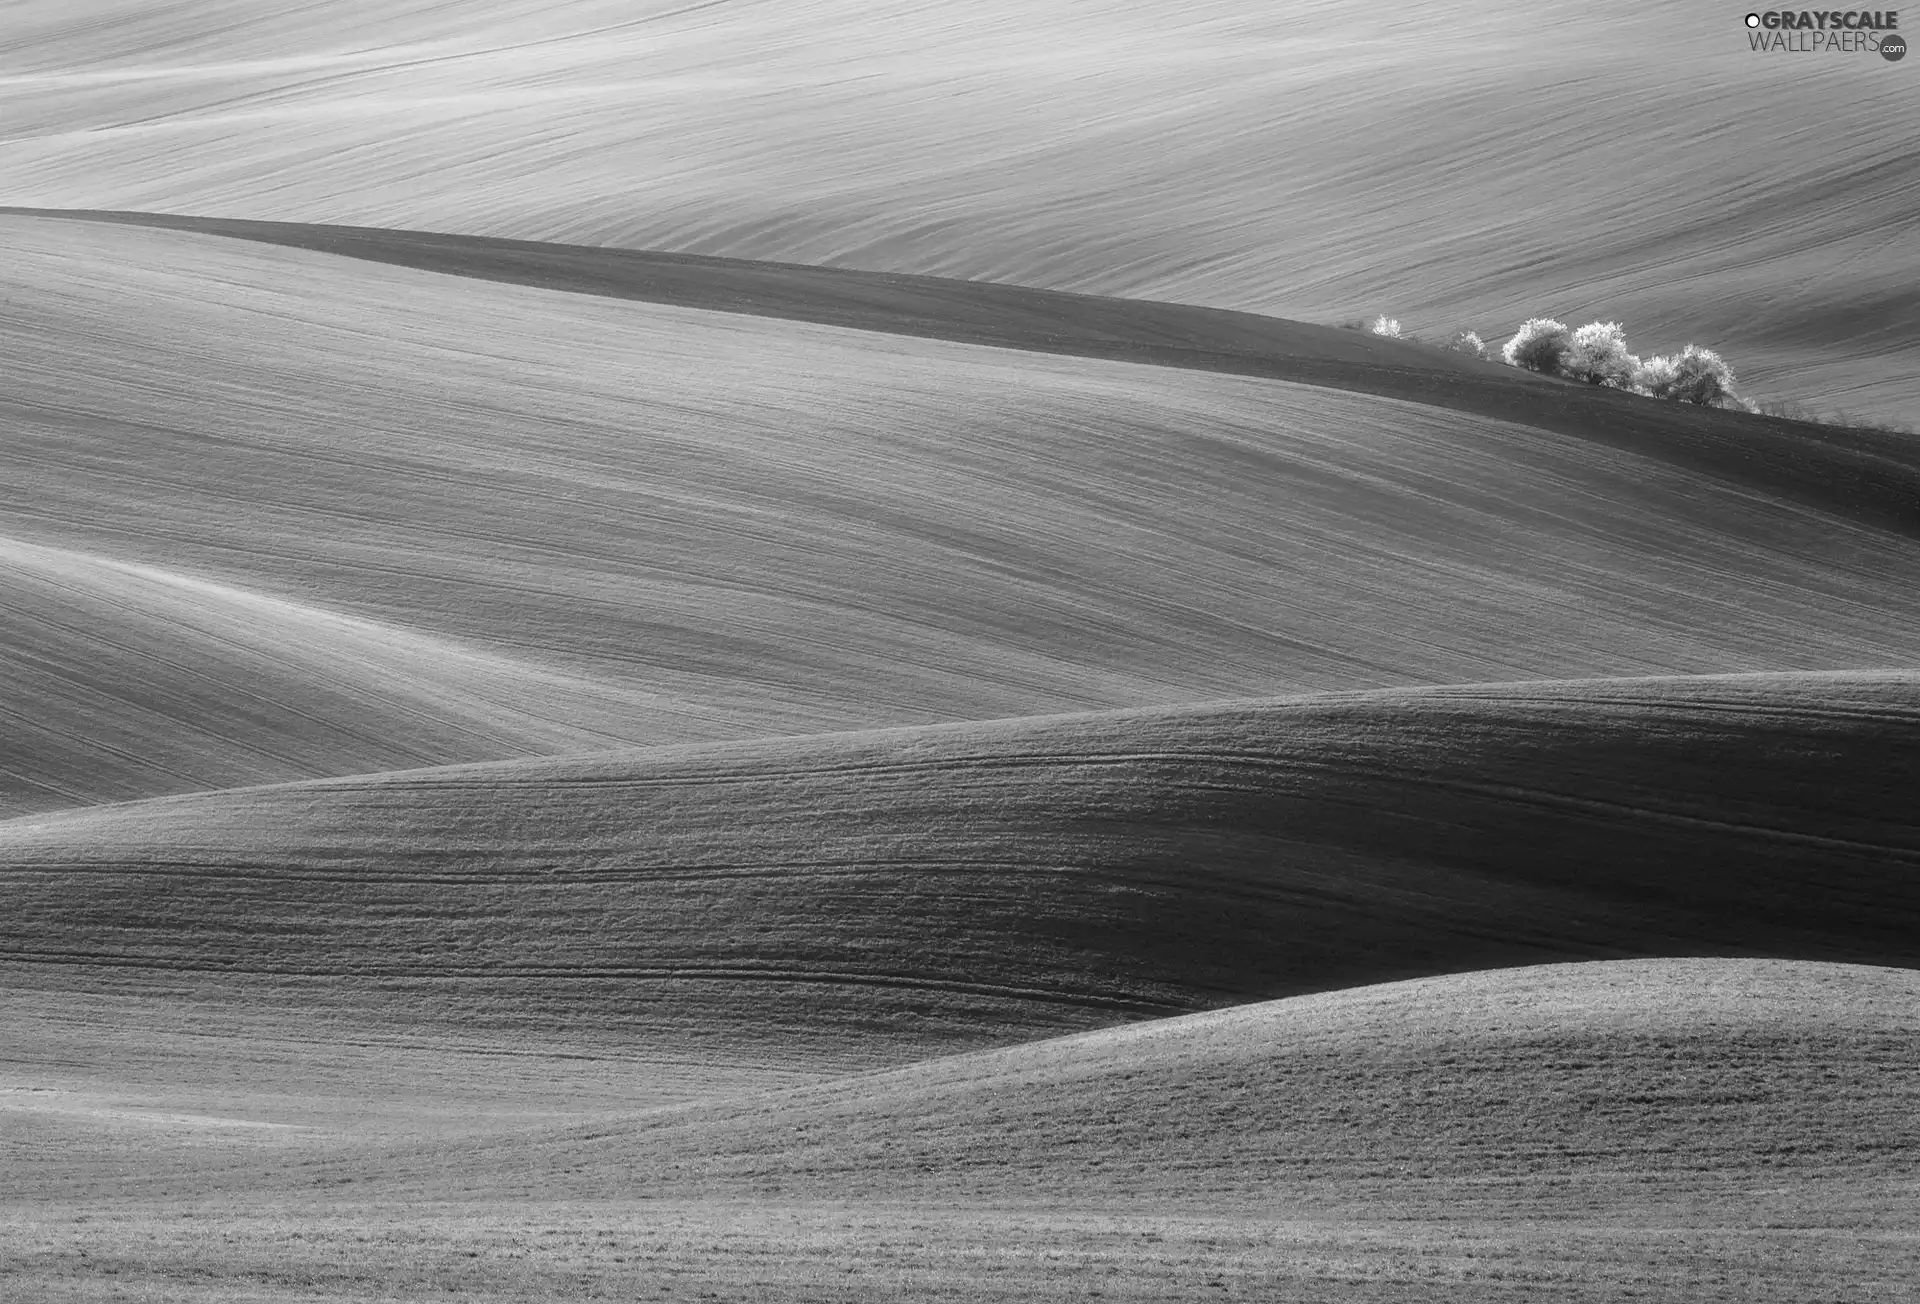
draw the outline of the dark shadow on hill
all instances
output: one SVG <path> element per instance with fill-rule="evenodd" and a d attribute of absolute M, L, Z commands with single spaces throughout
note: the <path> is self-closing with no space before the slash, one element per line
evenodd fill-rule
<path fill-rule="evenodd" d="M 1755 956 L 1920 967 L 1920 825 L 1909 778 L 1920 766 L 1920 677 L 1895 673 L 1606 681 L 1392 692 L 844 734 L 462 767 L 174 798 L 0 823 L 0 971 L 24 990 L 174 990 L 353 1007 L 382 1020 L 536 1029 L 746 1055 L 754 1045 L 798 1065 L 885 1062 L 1277 996 L 1425 975 L 1567 960 L 1675 956 Z"/>

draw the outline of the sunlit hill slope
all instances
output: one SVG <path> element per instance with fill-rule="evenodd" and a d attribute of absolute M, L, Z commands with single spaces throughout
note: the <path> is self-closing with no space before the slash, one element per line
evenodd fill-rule
<path fill-rule="evenodd" d="M 363 1197 L 440 1189 L 452 1164 L 467 1182 L 533 1182 L 551 1198 L 692 1192 L 1009 1204 L 1215 1208 L 1222 1200 L 1272 1213 L 1384 1206 L 1403 1216 L 1501 1214 L 1530 1202 L 1538 1215 L 1640 1200 L 1655 1208 L 1725 1183 L 1762 1189 L 1735 1200 L 1790 1209 L 1786 1181 L 1810 1208 L 1822 1188 L 1901 1183 L 1919 1144 L 1920 977 L 1911 968 L 1694 960 L 1550 966 L 1365 987 L 1090 1033 L 755 1098 L 398 1157 L 387 1175 L 361 1186 Z"/>
<path fill-rule="evenodd" d="M 1189 368 L 1149 367 L 493 283 L 202 235 L 7 218 L 8 473 L 0 485 L 10 539 L 11 681 L 59 708 L 8 734 L 6 808 L 17 812 L 242 783 L 526 754 L 1396 685 L 1609 675 L 1908 666 L 1920 659 L 1904 600 L 1920 582 L 1909 453 L 1874 437 L 1805 436 L 1732 414 L 1688 414 L 1624 395 L 1641 426 L 1544 405 L 1558 429 L 1523 424 L 1529 395 L 1570 390 L 1495 370 L 1455 409 Z M 1437 373 L 1362 351 L 1336 362 L 1416 395 Z M 1317 337 L 1281 330 L 1258 348 L 1313 354 Z"/>
<path fill-rule="evenodd" d="M 930 273 L 1192 302 L 1326 321 L 1386 310 L 1420 331 L 1503 333 L 1531 314 L 1623 320 L 1649 353 L 1696 340 L 1725 348 L 1755 393 L 1916 421 L 1919 265 L 1911 68 L 1871 55 L 1766 56 L 1750 49 L 1743 11 L 1701 4 L 1398 0 L 1367 4 L 1108 0 L 1042 5 L 1005 0 L 946 9 L 898 0 L 573 1 L 219 6 L 33 0 L 9 8 L 7 75 L 0 85 L 0 203 L 353 223 Z"/>
<path fill-rule="evenodd" d="M 28 0 L 7 7 L 0 82 L 0 1298 L 82 1302 L 649 1298 L 1034 1304 L 1048 1299 L 1410 1302 L 1903 1300 L 1919 1288 L 1920 1009 L 1920 443 L 1905 435 L 1649 401 L 1333 325 L 1384 310 L 1431 340 L 1459 326 L 1497 339 L 1525 315 L 1622 319 L 1643 353 L 1700 340 L 1730 353 L 1745 391 L 1914 421 L 1920 381 L 1910 61 L 1769 58 L 1747 49 L 1739 14 L 1694 5 L 1200 4 L 518 0 L 209 4 Z"/>

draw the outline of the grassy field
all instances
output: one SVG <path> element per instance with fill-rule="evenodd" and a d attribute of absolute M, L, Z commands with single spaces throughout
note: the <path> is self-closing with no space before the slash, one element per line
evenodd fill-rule
<path fill-rule="evenodd" d="M 1901 442 L 1598 395 L 1328 330 L 1013 291 L 1032 323 L 987 340 L 1007 290 L 683 260 L 664 290 L 633 259 L 540 249 L 444 275 L 401 239 L 342 258 L 281 227 L 264 239 L 15 215 L 0 223 L 9 251 L 6 639 L 8 820 L 0 823 L 6 1288 L 29 1298 L 307 1300 L 747 1293 L 774 1299 L 1166 1297 L 1402 1299 L 1531 1295 L 1898 1298 L 1910 1288 L 1911 1115 L 1915 677 L 1914 654 L 1911 453 Z M 638 276 L 567 294 L 530 282 L 530 265 Z M 1153 354 L 1186 319 L 1224 346 L 1199 358 Z M 773 317 L 739 311 L 741 287 L 788 295 Z"/>
<path fill-rule="evenodd" d="M 1912 970 L 1765 961 L 1667 961 L 1556 966 L 1369 987 L 1133 1026 L 750 1097 L 451 1142 L 351 1149 L 317 1140 L 225 1155 L 224 1164 L 166 1179 L 161 1125 L 121 1149 L 143 1157 L 148 1178 L 115 1182 L 118 1199 L 88 1193 L 69 1166 L 8 1223 L 17 1287 L 43 1299 L 376 1299 L 750 1296 L 778 1300 L 1200 1298 L 1406 1300 L 1680 1296 L 1700 1300 L 1903 1299 L 1912 1289 L 1916 1004 Z"/>
<path fill-rule="evenodd" d="M 605 1122 L 403 1154 L 369 1185 L 384 1195 L 432 1199 L 450 1184 L 526 1183 L 571 1196 L 778 1195 L 805 1200 L 1122 1207 L 1275 1213 L 1336 1212 L 1371 1218 L 1526 1207 L 1543 1216 L 1615 1206 L 1649 1212 L 1717 1187 L 1783 1214 L 1796 1197 L 1813 1219 L 1829 1189 L 1845 1200 L 1856 1182 L 1907 1178 L 1904 1159 L 1920 1141 L 1920 1076 L 1908 1054 L 1920 1035 L 1920 982 L 1910 970 L 1779 962 L 1681 961 L 1556 966 L 1356 988 L 946 1059 L 743 1102 L 684 1106 L 628 1122 Z M 1874 1220 L 1888 1231 L 1902 1226 L 1912 1191 Z M 319 1167 L 292 1175 L 297 1182 L 322 1181 Z"/>
<path fill-rule="evenodd" d="M 277 994 L 290 1004 L 388 1007 L 398 1021 L 537 1032 L 554 1019 L 650 1044 L 727 1045 L 748 1029 L 794 1063 L 901 1058 L 1141 1016 L 1408 976 L 1586 956 L 1752 954 L 1910 964 L 1919 958 L 1912 869 L 1920 841 L 1907 793 L 1920 695 L 1913 675 L 1680 678 L 1406 692 L 848 734 L 393 774 L 126 804 L 0 823 L 0 874 L 10 905 L 1 954 L 18 983 L 137 991 L 157 976 L 250 1005 Z"/>
<path fill-rule="evenodd" d="M 1914 422 L 1916 415 L 1914 180 L 1900 162 L 1912 131 L 1906 67 L 1867 54 L 1782 57 L 1754 53 L 1740 12 L 1639 0 L 1604 6 L 1495 0 L 1467 11 L 1431 0 L 1271 5 L 1215 0 L 1170 7 L 1123 0 L 1037 6 L 1002 0 L 941 12 L 904 0 L 736 0 L 731 3 L 469 0 L 454 23 L 438 5 L 341 0 L 321 10 L 282 1 L 230 7 L 34 0 L 14 15 L 0 203 L 375 225 L 923 273 L 1204 304 L 1329 322 L 1385 311 L 1429 335 L 1465 328 L 1503 336 L 1532 314 L 1624 320 L 1647 352 L 1671 352 L 1690 339 L 1726 349 L 1759 395 Z"/>
<path fill-rule="evenodd" d="M 1332 325 L 1385 311 L 1430 341 L 1465 326 L 1498 341 L 1523 317 L 1622 318 L 1641 353 L 1719 345 L 1751 394 L 1911 422 L 1919 391 L 1907 61 L 1752 52 L 1738 14 L 1664 5 L 1200 4 L 710 0 L 20 2 L 6 8 L 0 129 L 0 1299 L 105 1304 L 502 1300 L 1559 1302 L 1897 1303 L 1920 1298 L 1920 445 L 1911 436 L 1651 401 Z"/>
<path fill-rule="evenodd" d="M 1920 466 L 1897 439 L 1792 433 L 1778 423 L 1580 391 L 1497 368 L 1462 376 L 1478 389 L 1454 409 L 1267 379 L 1058 356 L 459 278 L 202 235 L 20 218 L 0 220 L 10 259 L 6 583 L 18 613 L 4 661 L 32 720 L 6 741 L 4 809 L 20 812 L 208 787 L 521 754 L 1416 683 L 1912 665 L 1920 639 L 1900 604 L 1920 580 Z M 1268 355 L 1328 358 L 1420 397 L 1433 372 L 1372 356 L 1345 333 L 1276 330 L 1256 342 Z M 941 321 L 992 307 L 936 301 L 921 310 Z M 1536 401 L 1559 429 L 1521 424 Z"/>
<path fill-rule="evenodd" d="M 1436 1271 L 1473 1299 L 1477 1272 L 1589 1293 L 1733 1272 L 1746 1281 L 1789 1252 L 1751 1229 L 1791 1224 L 1818 1256 L 1766 1288 L 1787 1293 L 1807 1280 L 1912 1283 L 1897 1266 L 1913 1153 L 1915 864 L 1920 842 L 1906 788 L 1919 701 L 1911 674 L 1635 679 L 1404 691 L 628 751 L 158 799 L 0 823 L 11 1063 L 2 1062 L 16 1200 L 29 1202 L 19 1281 L 54 1298 L 110 1298 L 77 1256 L 90 1244 L 149 1297 L 379 1298 L 396 1283 L 508 1298 L 525 1291 L 756 1288 L 779 1298 L 887 1298 L 907 1279 L 972 1299 L 1077 1294 L 1089 1263 L 1110 1282 L 1230 1277 L 1239 1292 L 1321 1280 L 1329 1241 L 1348 1245 L 1358 1298 L 1400 1298 Z M 1009 1223 L 1023 1209 L 1089 1219 L 1049 1241 L 1045 1268 L 1007 1266 Z M 1677 1243 L 1670 1260 L 1614 1259 L 1635 1226 Z M 1720 955 L 1796 960 L 1630 960 L 1539 968 L 1568 958 Z M 1448 1220 L 1467 1220 L 1480 1248 L 1463 1258 Z M 1093 1211 L 1176 1231 L 1121 1233 Z M 825 1263 L 857 1277 L 818 1294 Z M 1366 987 L 1410 972 L 1460 975 Z"/>

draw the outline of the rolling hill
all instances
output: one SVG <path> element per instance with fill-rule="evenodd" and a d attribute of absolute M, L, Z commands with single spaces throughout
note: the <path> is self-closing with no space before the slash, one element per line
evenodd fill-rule
<path fill-rule="evenodd" d="M 9 739 L 0 755 L 0 809 L 10 813 L 138 798 L 156 791 L 229 787 L 379 769 L 592 748 L 645 737 L 661 716 L 644 695 L 460 647 L 453 642 L 153 568 L 8 540 L 0 542 L 0 695 Z"/>
<path fill-rule="evenodd" d="M 235 237 L 449 274 L 579 293 L 1077 357 L 1089 357 L 1265 377 L 1400 399 L 1537 427 L 1739 479 L 1800 503 L 1873 514 L 1911 530 L 1920 524 L 1920 463 L 1912 437 L 1866 428 L 1827 431 L 1775 418 L 1708 413 L 1544 378 L 1438 347 L 1361 331 L 1186 304 L 1030 289 L 1014 285 L 793 264 L 387 229 L 127 212 L 0 208 L 0 215 L 104 222 Z"/>
<path fill-rule="evenodd" d="M 1920 444 L 1910 434 L 1689 408 L 1526 373 L 1434 346 L 1461 326 L 1497 341 L 1525 316 L 1624 320 L 1640 353 L 1720 346 L 1750 393 L 1911 422 L 1920 414 L 1920 173 L 1911 166 L 1911 61 L 1751 50 L 1740 12 L 1658 4 L 1068 0 L 557 0 L 15 0 L 0 25 L 0 1297 L 63 1304 L 573 1299 L 1031 1301 L 1904 1301 L 1920 1295 L 1920 622 Z M 1336 327 L 1384 311 L 1428 343 Z"/>
<path fill-rule="evenodd" d="M 1337 320 L 1386 311 L 1434 335 L 1464 327 L 1502 336 L 1527 315 L 1625 320 L 1643 352 L 1672 352 L 1690 338 L 1726 349 L 1758 394 L 1915 420 L 1915 177 L 1902 163 L 1911 130 L 1911 68 L 1871 55 L 1766 55 L 1751 50 L 1742 12 L 1672 4 L 1484 3 L 1468 11 L 1430 0 L 1274 6 L 1231 0 L 1168 6 L 1113 0 L 1039 6 L 999 0 L 949 12 L 902 0 L 789 0 L 416 4 L 198 6 L 37 0 L 13 8 L 0 161 L 0 203 L 397 227 L 945 275 Z"/>
<path fill-rule="evenodd" d="M 92 657 L 59 673 L 61 728 L 10 736 L 11 811 L 273 778 L 635 743 L 670 743 L 1396 685 L 1628 674 L 1847 669 L 1920 663 L 1920 640 L 1903 605 L 1920 577 L 1912 450 L 1612 396 L 1640 425 L 1535 399 L 1580 391 L 1492 370 L 1453 373 L 1519 417 L 1535 402 L 1557 429 L 1419 403 L 1192 368 L 1154 367 L 496 283 L 199 234 L 8 217 L 4 509 L 13 557 L 80 556 L 115 594 L 89 647 L 161 638 L 199 730 L 174 734 L 163 695 L 127 689 L 152 663 Z M 1423 393 L 1418 358 L 1280 323 L 1239 338 L 1243 356 L 1303 357 Z M 385 740 L 313 737 L 263 760 L 259 720 L 398 704 L 428 714 Z M 75 646 L 53 611 L 22 624 L 8 653 L 17 683 L 41 683 Z M 923 320 L 982 320 L 993 306 L 918 282 Z M 212 636 L 211 595 L 282 632 Z M 740 268 L 720 267 L 691 288 L 717 300 Z M 298 644 L 283 675 L 269 667 L 274 639 Z M 202 614 L 141 611 L 164 597 Z M 1107 339 L 1128 339 L 1109 303 Z"/>
<path fill-rule="evenodd" d="M 442 1163 L 526 1181 L 527 1150 L 552 1169 L 541 1185 L 552 1198 L 776 1192 L 790 1199 L 1006 1205 L 1049 1204 L 1346 1211 L 1387 1203 L 1397 1214 L 1568 1203 L 1648 1207 L 1702 1187 L 1790 1175 L 1807 1183 L 1801 1197 L 1875 1177 L 1901 1182 L 1920 1148 L 1920 978 L 1913 970 L 1771 961 L 1690 960 L 1558 965 L 1368 986 L 1059 1038 L 747 1099 L 662 1110 L 643 1117 L 494 1141 L 456 1155 L 445 1148 L 398 1183 L 428 1195 L 450 1179 Z"/>
<path fill-rule="evenodd" d="M 585 1288 L 689 1299 L 717 1293 L 775 1300 L 1177 1298 L 1410 1300 L 1615 1299 L 1655 1293 L 1714 1301 L 1898 1297 L 1913 1286 L 1916 981 L 1911 969 L 1772 961 L 1686 960 L 1560 965 L 1371 986 L 1115 1028 L 802 1087 L 488 1137 L 342 1153 L 323 1144 L 234 1155 L 170 1199 L 165 1182 L 122 1177 L 116 1186 L 146 1199 L 103 1204 L 58 1183 L 35 1191 L 37 1222 L 18 1242 L 13 1280 L 43 1299 L 81 1299 L 98 1283 L 156 1298 L 397 1299 L 450 1291 L 472 1299 L 560 1298 Z"/>
<path fill-rule="evenodd" d="M 1396 978 L 1571 959 L 1717 954 L 1913 965 L 1920 842 L 1908 792 L 1920 699 L 1912 673 L 1630 680 L 1364 694 L 646 750 L 392 774 L 162 799 L 0 822 L 0 958 L 15 989 L 136 994 L 154 985 L 201 1001 L 297 1009 L 391 1027 L 567 1037 L 649 1053 L 843 1071 L 1138 1018 Z"/>
<path fill-rule="evenodd" d="M 1334 1291 L 1358 1300 L 1507 1299 L 1516 1282 L 1580 1299 L 1653 1289 L 1762 1301 L 1909 1285 L 1919 836 L 1910 800 L 1920 685 L 1909 671 L 1456 686 L 643 749 L 187 795 L 0 821 L 0 1093 L 11 1194 L 0 1206 L 10 1288 L 52 1300 L 93 1298 L 105 1284 L 158 1298 L 556 1297 L 589 1285 L 691 1298 L 716 1289 L 776 1300 L 897 1298 L 903 1288 L 957 1301 Z"/>

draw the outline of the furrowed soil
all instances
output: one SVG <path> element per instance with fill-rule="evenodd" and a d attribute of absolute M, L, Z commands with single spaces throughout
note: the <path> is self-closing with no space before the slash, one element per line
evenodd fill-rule
<path fill-rule="evenodd" d="M 1526 316 L 1623 321 L 1638 353 L 1721 347 L 1749 395 L 1914 422 L 1920 360 L 1909 61 L 1754 52 L 1739 15 L 1655 4 L 1309 5 L 741 0 L 175 3 L 25 0 L 6 9 L 0 128 L 0 1299 L 86 1302 L 744 1299 L 772 1301 L 1903 1301 L 1920 1298 L 1920 819 L 1920 447 L 1911 436 L 1689 408 L 1528 374 L 1433 347 L 1460 327 L 1498 343 Z M 1426 344 L 1332 326 L 1394 316 Z"/>
<path fill-rule="evenodd" d="M 1911 450 L 1614 395 L 1645 427 L 1545 409 L 1551 429 L 1520 423 L 1531 395 L 1579 392 L 1515 375 L 1474 381 L 1502 397 L 1484 413 L 1254 377 L 1078 358 L 494 283 L 197 234 L 9 217 L 5 510 L 6 675 L 21 723 L 4 745 L 0 809 L 16 813 L 205 788 L 520 755 L 1370 687 L 1598 675 L 1869 668 L 1920 663 L 1920 636 L 1903 605 L 1920 580 Z M 1285 355 L 1334 356 L 1304 327 L 1254 341 Z M 1371 364 L 1362 349 L 1335 361 L 1383 384 L 1440 373 Z"/>
<path fill-rule="evenodd" d="M 10 16 L 9 76 L 0 87 L 0 203 L 390 227 L 950 276 L 1337 321 L 1386 313 L 1435 340 L 1461 328 L 1504 339 L 1527 316 L 1624 321 L 1640 353 L 1673 353 L 1690 340 L 1725 350 L 1756 395 L 1913 423 L 1920 419 L 1920 268 L 1909 71 L 1871 51 L 1771 54 L 1753 51 L 1741 12 L 1660 3 L 1490 0 L 1469 10 L 1428 0 L 1273 5 L 1231 0 L 1166 5 L 1114 0 L 1047 6 L 988 0 L 954 12 L 897 0 L 570 1 L 472 0 L 457 7 L 348 0 L 322 9 L 281 0 L 234 7 L 30 0 Z"/>
<path fill-rule="evenodd" d="M 1555 966 L 1352 989 L 950 1058 L 828 1084 L 481 1140 L 344 1154 L 310 1144 L 201 1173 L 183 1190 L 137 1180 L 108 1197 L 44 1189 L 12 1211 L 10 1285 L 41 1299 L 271 1300 L 747 1296 L 774 1300 L 1287 1299 L 1620 1299 L 1667 1294 L 1702 1300 L 1899 1299 L 1913 1289 L 1916 995 L 1913 971 L 1826 964 L 1721 960 Z"/>

